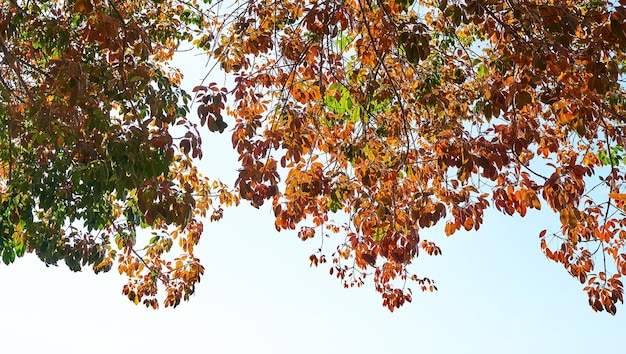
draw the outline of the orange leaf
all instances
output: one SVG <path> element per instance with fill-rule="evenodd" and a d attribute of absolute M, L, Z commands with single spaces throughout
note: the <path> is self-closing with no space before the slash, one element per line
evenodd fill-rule
<path fill-rule="evenodd" d="M 445 232 L 446 236 L 450 236 L 451 235 L 456 231 L 456 227 L 454 223 L 452 222 L 447 222 L 445 226 Z"/>
<path fill-rule="evenodd" d="M 626 199 L 626 194 L 624 193 L 611 193 L 610 192 L 609 197 L 617 201 Z"/>

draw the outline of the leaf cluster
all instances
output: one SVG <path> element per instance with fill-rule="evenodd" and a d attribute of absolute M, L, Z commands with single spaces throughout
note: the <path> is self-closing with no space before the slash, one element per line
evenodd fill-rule
<path fill-rule="evenodd" d="M 425 230 L 443 223 L 446 236 L 461 230 L 479 230 L 487 208 L 492 207 L 507 215 L 526 215 L 531 209 L 547 208 L 556 215 L 556 231 L 540 233 L 541 246 L 547 257 L 560 264 L 583 284 L 593 309 L 616 313 L 615 303 L 623 301 L 625 242 L 623 146 L 624 124 L 623 85 L 626 9 L 623 2 L 562 0 L 556 1 L 425 0 L 418 3 L 394 0 L 307 1 L 240 3 L 230 18 L 220 18 L 209 30 L 215 40 L 209 53 L 222 69 L 235 75 L 235 83 L 229 91 L 235 99 L 226 111 L 234 117 L 233 146 L 240 155 L 241 169 L 237 184 L 240 196 L 257 206 L 271 200 L 277 230 L 298 229 L 302 240 L 341 234 L 329 258 L 324 248 L 310 257 L 313 265 L 330 262 L 330 271 L 346 286 L 360 286 L 371 274 L 385 306 L 392 310 L 413 299 L 405 283 L 413 279 L 421 290 L 436 290 L 431 279 L 409 273 L 410 265 L 423 255 L 440 255 L 439 246 L 423 237 Z M 203 113 L 210 109 L 211 101 L 199 104 Z"/>
<path fill-rule="evenodd" d="M 190 96 L 179 87 L 181 74 L 167 64 L 182 39 L 192 36 L 193 29 L 202 25 L 202 15 L 192 3 L 186 6 L 170 1 L 141 2 L 133 1 L 72 0 L 66 2 L 39 0 L 3 2 L 0 9 L 0 94 L 0 162 L 0 254 L 7 265 L 26 252 L 34 253 L 49 266 L 63 261 L 73 272 L 90 265 L 95 272 L 108 271 L 116 262 L 120 272 L 129 276 L 129 283 L 125 291 L 133 301 L 157 308 L 158 283 L 166 289 L 165 306 L 174 306 L 191 295 L 203 269 L 192 252 L 202 233 L 201 218 L 210 213 L 213 221 L 222 217 L 222 207 L 212 205 L 213 199 L 226 205 L 237 202 L 222 183 L 210 181 L 199 173 L 192 160 L 199 157 L 201 139 L 195 125 L 187 118 Z M 182 255 L 172 260 L 165 256 L 172 248 L 175 239 Z M 172 136 L 173 126 L 185 129 L 185 139 Z M 143 235 L 147 232 L 154 233 L 150 241 Z"/>

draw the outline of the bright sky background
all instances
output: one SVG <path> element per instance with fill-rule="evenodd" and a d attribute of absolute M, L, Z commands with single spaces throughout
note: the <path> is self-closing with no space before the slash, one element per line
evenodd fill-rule
<path fill-rule="evenodd" d="M 227 209 L 223 221 L 207 225 L 197 253 L 207 270 L 193 298 L 175 309 L 152 310 L 133 305 L 120 291 L 127 280 L 114 269 L 108 274 L 94 275 L 89 269 L 74 274 L 64 265 L 47 267 L 30 254 L 8 267 L 0 264 L 0 341 L 0 353 L 61 353 L 65 354 L 104 353 L 299 353 L 453 353 L 510 354 L 619 352 L 623 346 L 623 337 L 626 326 L 626 308 L 620 304 L 617 316 L 592 312 L 580 284 L 560 266 L 546 259 L 539 247 L 539 230 L 557 228 L 558 217 L 546 212 L 529 213 L 525 219 L 504 216 L 493 212 L 487 215 L 485 225 L 477 232 L 456 234 L 448 239 L 440 229 L 422 232 L 422 237 L 439 243 L 444 253 L 439 257 L 420 257 L 413 271 L 434 279 L 440 291 L 434 293 L 415 292 L 413 302 L 392 313 L 381 306 L 381 299 L 370 280 L 362 289 L 344 289 L 336 278 L 329 276 L 327 267 L 309 268 L 308 256 L 319 247 L 318 239 L 303 243 L 292 233 L 276 233 L 273 224 L 273 215 L 267 207 L 259 210 L 243 205 L 236 209 Z M 203 136 L 206 151 L 201 164 L 210 176 L 219 176 L 232 186 L 238 165 L 227 132 L 221 135 L 204 131 Z M 194 57 L 183 63 L 185 68 L 197 68 L 198 72 L 188 72 L 185 86 L 190 90 L 204 72 L 204 58 Z"/>

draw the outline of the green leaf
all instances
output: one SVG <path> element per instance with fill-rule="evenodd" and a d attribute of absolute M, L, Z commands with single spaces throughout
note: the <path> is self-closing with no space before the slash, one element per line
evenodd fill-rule
<path fill-rule="evenodd" d="M 377 228 L 374 230 L 374 234 L 371 236 L 377 241 L 381 241 L 385 235 L 385 230 L 382 228 Z"/>
<path fill-rule="evenodd" d="M 15 252 L 16 256 L 21 257 L 24 255 L 26 248 L 25 249 L 25 244 L 22 242 L 15 246 Z"/>
<path fill-rule="evenodd" d="M 7 265 L 11 264 L 15 259 L 15 253 L 13 249 L 11 248 L 5 248 L 2 253 L 2 261 Z"/>
<path fill-rule="evenodd" d="M 335 42 L 340 52 L 343 52 L 346 48 L 353 40 L 353 38 L 342 34 L 339 37 Z"/>
<path fill-rule="evenodd" d="M 350 116 L 350 122 L 355 123 L 360 121 L 361 119 L 361 106 L 357 105 L 352 110 Z"/>
<path fill-rule="evenodd" d="M 480 79 L 487 77 L 489 75 L 489 71 L 487 67 L 483 64 L 481 63 L 478 68 L 478 72 L 477 72 L 479 80 Z"/>
<path fill-rule="evenodd" d="M 329 209 L 334 213 L 343 208 L 341 192 L 339 190 L 335 190 L 330 194 L 331 199 L 328 204 Z"/>

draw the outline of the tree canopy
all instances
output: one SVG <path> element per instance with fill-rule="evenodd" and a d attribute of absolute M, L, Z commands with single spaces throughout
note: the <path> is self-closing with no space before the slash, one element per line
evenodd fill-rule
<path fill-rule="evenodd" d="M 330 236 L 338 240 L 336 248 L 311 255 L 311 264 L 329 263 L 330 272 L 347 287 L 361 286 L 369 275 L 390 311 L 411 300 L 411 282 L 424 292 L 437 290 L 434 281 L 409 269 L 420 256 L 441 254 L 441 248 L 423 237 L 423 230 L 443 224 L 446 235 L 481 228 L 487 207 L 509 215 L 524 215 L 532 208 L 554 215 L 555 227 L 540 232 L 538 247 L 580 281 L 594 310 L 615 314 L 617 302 L 623 302 L 622 276 L 626 275 L 625 93 L 621 85 L 625 68 L 626 2 L 562 0 L 468 0 L 464 1 L 358 0 L 174 1 L 96 0 L 2 1 L 0 36 L 0 81 L 2 132 L 0 137 L 1 247 L 5 264 L 30 251 L 51 265 L 63 259 L 73 271 L 89 263 L 96 272 L 109 270 L 114 264 L 130 278 L 123 292 L 134 302 L 157 308 L 159 283 L 166 291 L 165 306 L 176 305 L 191 294 L 204 269 L 192 251 L 202 235 L 204 219 L 220 220 L 223 206 L 236 205 L 242 198 L 257 207 L 270 203 L 277 230 L 297 230 L 302 241 Z M 242 166 L 232 188 L 198 174 L 197 163 L 202 156 L 201 133 L 229 133 Z M 190 89 L 192 96 L 180 87 L 180 72 L 169 65 L 175 49 L 190 42 L 209 56 L 209 73 L 223 72 L 233 79 L 229 87 L 208 83 Z M 137 236 L 139 229 L 152 229 L 150 240 Z M 183 251 L 181 257 L 168 257 L 173 246 Z M 182 137 L 174 137 L 172 131 L 184 130 Z"/>

